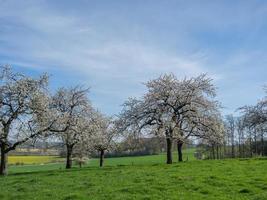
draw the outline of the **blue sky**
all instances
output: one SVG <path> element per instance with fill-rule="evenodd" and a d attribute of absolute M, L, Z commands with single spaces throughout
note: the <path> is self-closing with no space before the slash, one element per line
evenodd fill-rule
<path fill-rule="evenodd" d="M 235 111 L 235 109 L 246 104 L 253 104 L 265 95 L 262 88 L 267 81 L 267 1 L 260 0 L 252 1 L 247 0 L 233 1 L 196 1 L 162 0 L 97 0 L 93 1 L 85 0 L 68 1 L 52 0 L 48 1 L 42 0 L 0 0 L 0 64 L 10 64 L 18 70 L 34 76 L 43 72 L 48 72 L 51 76 L 51 88 L 81 84 L 91 87 L 90 97 L 94 105 L 103 112 L 110 115 L 118 113 L 121 109 L 120 105 L 129 97 L 142 95 L 146 88 L 141 84 L 164 73 L 171 72 L 180 77 L 197 75 L 201 73 L 206 73 L 214 79 L 214 83 L 218 88 L 218 98 L 224 106 L 223 113 L 227 114 Z"/>

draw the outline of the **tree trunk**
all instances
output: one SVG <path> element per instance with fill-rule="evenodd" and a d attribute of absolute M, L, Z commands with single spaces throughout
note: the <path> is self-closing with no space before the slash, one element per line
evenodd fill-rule
<path fill-rule="evenodd" d="M 245 144 L 243 140 L 242 149 L 242 156 L 243 158 L 247 155 L 244 154 L 246 154 L 245 149 Z"/>
<path fill-rule="evenodd" d="M 249 141 L 250 155 L 250 157 L 253 157 L 253 153 L 252 144 L 252 138 L 251 133 L 250 131 Z"/>
<path fill-rule="evenodd" d="M 242 132 L 242 157 L 245 157 L 245 145 L 244 132 Z"/>
<path fill-rule="evenodd" d="M 264 135 L 262 130 L 261 137 L 261 156 L 264 156 Z"/>
<path fill-rule="evenodd" d="M 224 158 L 223 157 L 222 152 L 222 148 L 221 144 L 219 148 L 220 150 L 220 159 Z"/>
<path fill-rule="evenodd" d="M 224 142 L 223 151 L 223 158 L 226 158 L 227 153 L 226 146 L 226 142 Z"/>
<path fill-rule="evenodd" d="M 212 159 L 215 160 L 215 150 L 214 143 L 211 148 L 212 150 Z"/>
<path fill-rule="evenodd" d="M 220 146 L 216 145 L 216 149 L 217 159 L 219 159 L 219 147 Z"/>
<path fill-rule="evenodd" d="M 104 159 L 104 150 L 100 150 L 100 167 L 104 166 L 103 165 Z"/>
<path fill-rule="evenodd" d="M 72 166 L 72 153 L 73 147 L 71 145 L 67 145 L 67 152 L 66 165 L 66 169 L 70 169 Z"/>
<path fill-rule="evenodd" d="M 255 129 L 254 131 L 254 141 L 255 145 L 254 143 L 255 147 L 255 153 L 257 157 L 258 155 L 258 151 L 257 138 L 257 134 Z"/>
<path fill-rule="evenodd" d="M 232 158 L 235 158 L 235 150 L 234 143 L 232 143 L 232 148 L 231 146 L 232 151 L 231 149 L 231 154 Z"/>
<path fill-rule="evenodd" d="M 167 151 L 167 162 L 165 163 L 170 164 L 172 164 L 172 139 L 168 137 L 167 139 L 166 137 Z"/>
<path fill-rule="evenodd" d="M 5 144 L 2 144 L 1 147 L 1 158 L 0 171 L 0 175 L 7 175 L 8 173 L 7 169 L 8 159 L 7 160 L 8 156 L 8 153 L 5 152 Z"/>
<path fill-rule="evenodd" d="M 178 140 L 177 143 L 178 159 L 178 162 L 182 162 L 183 160 L 182 150 L 183 142 L 180 140 Z"/>
<path fill-rule="evenodd" d="M 238 137 L 238 153 L 240 159 L 242 154 L 241 151 L 241 133 L 237 133 L 239 134 Z"/>

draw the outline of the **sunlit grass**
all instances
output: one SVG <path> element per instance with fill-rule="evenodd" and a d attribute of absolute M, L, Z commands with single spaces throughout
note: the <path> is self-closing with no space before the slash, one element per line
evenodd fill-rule
<path fill-rule="evenodd" d="M 267 160 L 261 159 L 246 159 L 242 160 L 234 159 L 229 160 L 217 160 L 191 161 L 169 165 L 163 163 L 153 164 L 115 166 L 106 166 L 102 168 L 90 166 L 80 169 L 76 167 L 70 170 L 48 168 L 52 165 L 45 165 L 46 170 L 32 171 L 29 169 L 34 166 L 28 166 L 28 172 L 25 171 L 17 173 L 14 171 L 7 177 L 0 178 L 0 199 L 41 199 L 60 199 L 64 200 L 71 199 L 91 200 L 110 199 L 168 199 L 198 200 L 205 199 L 212 200 L 216 199 L 223 200 L 233 199 L 240 200 L 267 200 L 267 176 L 266 172 L 267 166 Z M 26 170 L 26 166 L 21 166 Z"/>
<path fill-rule="evenodd" d="M 102 169 L 98 167 L 98 159 L 91 159 L 87 165 L 80 169 L 76 166 L 70 170 L 64 170 L 64 163 L 58 163 L 39 165 L 11 166 L 9 176 L 5 177 L 0 177 L 0 199 L 26 199 L 60 199 L 64 200 L 71 199 L 88 200 L 113 199 L 117 200 L 122 199 L 166 199 L 199 200 L 203 199 L 214 200 L 226 200 L 230 199 L 243 200 L 267 200 L 267 158 L 251 159 L 207 160 L 195 160 L 193 156 L 194 150 L 190 149 L 184 152 L 185 162 L 169 165 L 165 164 L 166 155 L 163 154 L 150 156 L 129 157 L 117 158 L 109 158 L 105 160 L 105 165 Z M 173 161 L 177 160 L 175 152 Z"/>

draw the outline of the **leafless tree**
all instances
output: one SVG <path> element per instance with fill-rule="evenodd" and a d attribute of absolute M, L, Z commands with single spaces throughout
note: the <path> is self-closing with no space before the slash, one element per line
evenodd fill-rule
<path fill-rule="evenodd" d="M 235 119 L 233 115 L 227 115 L 226 118 L 226 128 L 227 134 L 230 140 L 231 148 L 231 157 L 234 158 L 235 156 Z"/>

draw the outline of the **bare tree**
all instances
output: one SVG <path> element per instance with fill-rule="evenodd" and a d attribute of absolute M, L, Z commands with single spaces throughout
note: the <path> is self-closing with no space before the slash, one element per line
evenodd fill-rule
<path fill-rule="evenodd" d="M 235 156 L 235 117 L 234 119 L 233 115 L 227 115 L 226 118 L 226 126 L 227 134 L 229 135 L 231 146 L 231 157 L 234 158 Z"/>
<path fill-rule="evenodd" d="M 238 152 L 239 157 L 244 157 L 244 127 L 245 129 L 244 125 L 244 121 L 243 117 L 239 117 L 238 119 L 237 117 L 236 123 L 238 138 L 238 151 L 239 153 Z"/>

